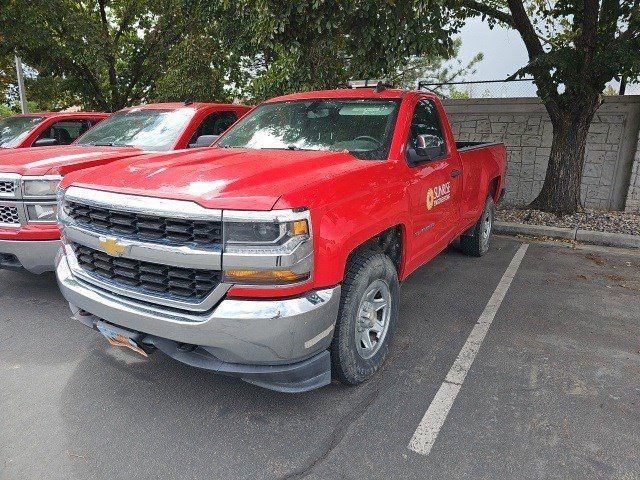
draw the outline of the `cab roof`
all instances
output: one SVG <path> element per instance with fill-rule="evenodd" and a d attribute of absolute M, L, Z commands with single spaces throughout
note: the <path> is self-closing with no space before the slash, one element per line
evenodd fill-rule
<path fill-rule="evenodd" d="M 276 97 L 268 100 L 267 103 L 271 102 L 301 100 L 307 100 L 321 98 L 349 98 L 392 99 L 401 99 L 409 92 L 408 90 L 394 89 L 385 89 L 377 93 L 374 87 L 368 88 L 353 88 L 316 91 L 297 93 Z"/>
<path fill-rule="evenodd" d="M 102 117 L 106 117 L 110 115 L 110 113 L 104 112 L 90 112 L 85 111 L 81 112 L 31 112 L 23 114 L 18 114 L 14 117 L 37 117 L 50 118 L 54 117 L 58 118 L 75 117 L 95 117 L 97 116 Z"/>
<path fill-rule="evenodd" d="M 244 108 L 252 108 L 248 106 L 237 104 L 233 105 L 228 103 L 200 102 L 168 102 L 166 103 L 155 103 L 122 108 L 123 111 L 135 109 L 157 109 L 176 110 L 184 108 L 191 108 L 197 110 L 214 107 L 227 108 L 232 107 L 241 109 Z"/>

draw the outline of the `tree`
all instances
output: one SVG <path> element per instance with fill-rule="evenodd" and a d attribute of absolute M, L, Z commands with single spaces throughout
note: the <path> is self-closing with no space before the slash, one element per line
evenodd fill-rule
<path fill-rule="evenodd" d="M 15 65 L 13 62 L 13 57 L 7 54 L 3 55 L 0 55 L 0 94 L 7 92 L 8 89 L 13 80 L 15 69 Z M 4 101 L 3 97 L 0 101 Z"/>
<path fill-rule="evenodd" d="M 35 70 L 23 64 L 26 89 L 28 93 L 28 107 L 30 112 L 58 110 L 70 103 L 71 97 L 63 86 L 64 80 L 58 77 L 50 77 L 40 76 L 37 80 Z M 5 103 L 4 115 L 20 113 L 21 109 L 16 76 L 15 58 L 12 52 L 4 56 L 0 56 L 0 95 L 4 95 L 2 99 Z"/>
<path fill-rule="evenodd" d="M 466 64 L 457 58 L 462 43 L 460 38 L 455 38 L 452 44 L 452 54 L 446 58 L 441 55 L 436 55 L 429 53 L 410 57 L 406 63 L 399 67 L 398 71 L 388 76 L 393 84 L 401 88 L 414 89 L 419 81 L 434 85 L 432 90 L 448 97 L 463 94 L 452 86 L 446 84 L 465 76 L 474 74 L 476 65 L 485 58 L 482 53 L 478 53 Z"/>
<path fill-rule="evenodd" d="M 178 72 L 185 75 L 185 62 L 219 54 L 215 51 L 209 52 L 190 52 L 190 57 L 181 57 L 180 48 L 190 46 L 190 34 L 204 29 L 199 16 L 185 9 L 183 0 L 94 0 L 77 2 L 73 0 L 5 0 L 6 5 L 0 11 L 0 57 L 17 49 L 26 63 L 38 70 L 38 83 L 43 79 L 55 80 L 61 96 L 69 104 L 82 104 L 86 107 L 111 111 L 155 97 L 168 98 L 172 93 L 181 94 L 175 85 L 186 85 L 185 76 L 177 77 Z M 222 76 L 218 76 L 219 85 L 212 89 L 213 81 L 208 82 L 207 87 L 216 92 L 220 92 L 223 84 Z M 200 72 L 212 73 L 201 65 Z M 202 83 L 194 82 L 199 88 L 203 87 Z"/>
<path fill-rule="evenodd" d="M 531 0 L 527 2 L 523 0 L 454 0 L 446 4 L 454 10 L 458 20 L 470 16 L 480 16 L 493 24 L 498 22 L 518 31 L 525 45 L 529 59 L 528 64 L 515 73 L 514 77 L 532 76 L 553 125 L 553 137 L 550 156 L 543 187 L 531 206 L 538 209 L 559 214 L 573 213 L 581 208 L 580 190 L 587 134 L 595 113 L 602 102 L 602 94 L 607 83 L 613 79 L 636 79 L 640 72 L 640 0 Z"/>
<path fill-rule="evenodd" d="M 233 13 L 238 29 L 243 29 L 237 51 L 242 53 L 242 70 L 248 73 L 237 87 L 242 95 L 258 101 L 276 95 L 297 91 L 332 88 L 343 85 L 351 78 L 376 78 L 397 72 L 412 56 L 427 54 L 432 58 L 451 55 L 453 51 L 452 33 L 434 0 L 423 1 L 355 0 L 226 0 L 225 9 Z M 222 14 L 216 5 L 210 19 Z"/>
<path fill-rule="evenodd" d="M 149 95 L 149 101 L 160 102 L 182 100 L 207 102 L 214 100 L 220 102 L 227 102 L 232 100 L 232 95 L 225 87 L 226 80 L 225 73 L 227 69 L 225 64 L 226 56 L 215 55 L 221 50 L 217 37 L 201 34 L 192 34 L 185 38 L 172 49 L 167 60 L 166 73 L 158 79 Z"/>

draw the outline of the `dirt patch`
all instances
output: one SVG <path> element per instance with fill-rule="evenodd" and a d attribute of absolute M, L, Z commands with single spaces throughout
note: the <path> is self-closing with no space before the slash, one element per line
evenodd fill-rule
<path fill-rule="evenodd" d="M 574 214 L 561 216 L 522 207 L 502 206 L 497 210 L 497 220 L 501 221 L 558 227 L 563 228 L 577 228 L 585 230 L 634 235 L 640 235 L 640 214 L 623 212 L 611 212 L 588 209 Z"/>
<path fill-rule="evenodd" d="M 605 263 L 604 259 L 599 255 L 595 253 L 592 252 L 585 255 L 585 258 L 591 261 L 597 265 L 600 266 L 604 265 Z"/>

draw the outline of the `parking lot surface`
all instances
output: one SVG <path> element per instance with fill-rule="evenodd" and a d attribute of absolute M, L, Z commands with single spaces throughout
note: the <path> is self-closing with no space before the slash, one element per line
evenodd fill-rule
<path fill-rule="evenodd" d="M 146 359 L 108 345 L 100 335 L 69 319 L 69 309 L 57 290 L 53 275 L 36 276 L 0 271 L 0 479 L 175 478 L 243 479 L 328 478 L 593 478 L 640 479 L 640 255 L 606 250 L 576 250 L 562 245 L 530 244 L 492 321 L 428 455 L 409 450 L 409 443 L 522 243 L 512 239 L 496 238 L 490 252 L 480 260 L 463 256 L 455 245 L 410 277 L 402 287 L 398 329 L 392 354 L 377 377 L 360 387 L 346 387 L 336 384 L 297 396 L 278 393 L 185 366 L 158 353 Z"/>

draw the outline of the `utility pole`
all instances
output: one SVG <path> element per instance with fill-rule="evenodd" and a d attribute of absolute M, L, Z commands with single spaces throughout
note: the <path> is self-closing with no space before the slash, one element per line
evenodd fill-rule
<path fill-rule="evenodd" d="M 28 113 L 28 107 L 26 97 L 24 81 L 23 71 L 21 58 L 17 55 L 15 55 L 15 59 L 17 78 L 21 108 L 22 113 L 24 114 Z"/>

